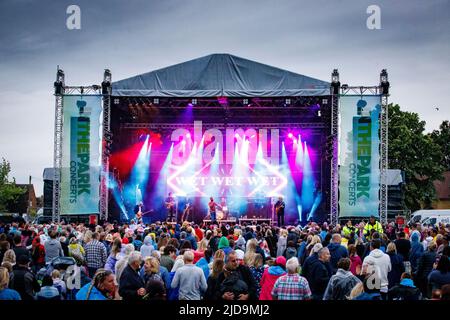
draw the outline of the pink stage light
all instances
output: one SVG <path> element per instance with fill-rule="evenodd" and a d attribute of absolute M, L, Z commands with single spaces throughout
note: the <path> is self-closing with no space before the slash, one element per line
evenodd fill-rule
<path fill-rule="evenodd" d="M 182 140 L 181 144 L 184 145 L 186 144 L 186 141 L 184 140 Z"/>
<path fill-rule="evenodd" d="M 291 140 L 293 138 L 293 134 L 291 133 L 289 133 L 288 136 Z"/>
<path fill-rule="evenodd" d="M 239 138 L 239 134 L 235 133 L 235 138 Z"/>
<path fill-rule="evenodd" d="M 189 133 L 187 133 L 186 136 L 189 140 L 191 138 L 191 134 Z"/>

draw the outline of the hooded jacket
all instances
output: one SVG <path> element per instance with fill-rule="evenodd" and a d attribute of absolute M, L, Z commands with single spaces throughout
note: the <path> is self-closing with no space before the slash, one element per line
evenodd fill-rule
<path fill-rule="evenodd" d="M 47 240 L 44 244 L 45 252 L 45 259 L 46 263 L 50 263 L 51 262 L 53 258 L 57 257 L 64 256 L 61 244 L 57 239 L 49 239 L 51 240 Z"/>
<path fill-rule="evenodd" d="M 380 292 L 387 292 L 388 286 L 388 274 L 392 268 L 390 258 L 387 254 L 383 253 L 380 249 L 373 249 L 369 254 L 363 261 L 363 269 L 367 264 L 369 273 L 372 269 L 374 271 L 381 282 L 380 285 L 381 285 Z"/>
<path fill-rule="evenodd" d="M 232 250 L 229 246 L 229 242 L 227 238 L 223 236 L 223 237 L 220 238 L 218 246 L 218 249 L 222 249 L 224 251 L 225 255 L 229 255 L 227 254 Z"/>
<path fill-rule="evenodd" d="M 348 252 L 346 248 L 340 244 L 336 243 L 331 243 L 326 247 L 329 249 L 331 257 L 330 259 L 330 263 L 332 267 L 332 271 L 334 275 L 335 274 L 337 270 L 337 264 L 339 260 L 339 259 L 343 258 L 348 257 Z"/>
<path fill-rule="evenodd" d="M 140 247 L 140 251 L 143 259 L 144 259 L 147 257 L 151 256 L 152 252 L 153 252 L 154 248 L 152 244 L 152 240 L 151 236 L 147 235 L 144 239 L 144 244 Z"/>
<path fill-rule="evenodd" d="M 351 290 L 355 287 L 355 285 L 361 282 L 357 277 L 353 275 L 351 271 L 346 271 L 343 269 L 338 269 L 335 275 L 331 277 L 324 294 L 323 300 L 347 300 L 347 298 L 350 294 Z"/>
<path fill-rule="evenodd" d="M 260 283 L 261 289 L 259 299 L 262 300 L 273 300 L 271 293 L 275 283 L 279 277 L 286 274 L 285 270 L 282 267 L 278 266 L 272 266 L 270 267 L 265 269 L 262 277 Z"/>
<path fill-rule="evenodd" d="M 390 288 L 400 283 L 401 276 L 405 269 L 403 262 L 403 258 L 401 255 L 394 253 L 396 252 L 392 252 L 387 255 L 390 257 L 391 265 L 391 271 L 389 271 L 388 276 L 388 281 L 389 283 L 388 287 Z"/>
<path fill-rule="evenodd" d="M 117 261 L 116 255 L 112 256 L 114 255 L 110 254 L 107 259 L 105 265 L 104 269 L 112 271 L 114 274 L 115 272 L 115 267 L 118 260 Z"/>
<path fill-rule="evenodd" d="M 424 251 L 423 246 L 420 242 L 420 237 L 419 232 L 413 232 L 412 236 L 411 237 L 411 247 L 410 258 L 411 266 L 414 273 L 417 270 L 418 262 L 421 256 L 423 255 Z"/>
<path fill-rule="evenodd" d="M 404 278 L 406 279 L 401 280 L 400 284 L 395 286 L 394 287 L 390 289 L 388 294 L 389 300 L 420 300 L 421 296 L 420 290 L 414 285 L 412 280 L 410 279 Z"/>
<path fill-rule="evenodd" d="M 88 291 L 91 286 L 91 283 L 89 282 L 79 290 L 76 294 L 76 300 L 108 300 L 96 287 L 92 287 L 92 289 L 89 295 L 89 297 L 87 297 Z"/>
<path fill-rule="evenodd" d="M 308 272 L 308 277 L 307 279 L 314 299 L 318 299 L 322 300 L 325 291 L 330 279 L 331 275 L 331 268 L 328 267 L 330 263 L 321 262 L 316 254 L 316 258 L 312 262 Z"/>

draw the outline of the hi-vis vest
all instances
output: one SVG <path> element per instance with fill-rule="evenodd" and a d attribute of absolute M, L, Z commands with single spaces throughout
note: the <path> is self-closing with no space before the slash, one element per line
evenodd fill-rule
<path fill-rule="evenodd" d="M 364 235 L 366 236 L 370 236 L 370 233 L 373 228 L 376 231 L 374 232 L 383 233 L 383 229 L 381 224 L 377 221 L 376 221 L 374 225 L 372 225 L 369 223 L 366 224 L 364 228 Z"/>

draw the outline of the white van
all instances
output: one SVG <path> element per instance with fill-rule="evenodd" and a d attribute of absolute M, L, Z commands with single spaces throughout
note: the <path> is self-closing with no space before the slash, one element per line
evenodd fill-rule
<path fill-rule="evenodd" d="M 450 215 L 443 215 L 439 216 L 435 216 L 427 217 L 423 220 L 422 219 L 422 224 L 427 225 L 438 225 L 441 223 L 444 225 L 450 224 Z"/>
<path fill-rule="evenodd" d="M 450 209 L 438 209 L 434 210 L 420 210 L 413 212 L 410 221 L 410 223 L 416 223 L 418 222 L 423 223 L 424 220 L 428 218 L 437 218 L 441 219 L 450 218 Z"/>

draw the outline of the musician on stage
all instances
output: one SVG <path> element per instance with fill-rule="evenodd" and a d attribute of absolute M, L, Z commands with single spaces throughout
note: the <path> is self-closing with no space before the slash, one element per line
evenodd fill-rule
<path fill-rule="evenodd" d="M 173 221 L 175 213 L 175 199 L 172 195 L 172 192 L 169 192 L 168 196 L 165 201 L 166 209 L 167 207 L 167 220 L 171 222 Z"/>
<path fill-rule="evenodd" d="M 139 202 L 135 207 L 134 209 L 135 217 L 137 221 L 138 224 L 142 224 L 142 216 L 144 208 L 142 202 Z"/>
<path fill-rule="evenodd" d="M 209 211 L 210 218 L 212 223 L 216 222 L 216 207 L 222 207 L 214 201 L 213 197 L 210 197 L 210 202 L 208 203 Z"/>
<path fill-rule="evenodd" d="M 181 219 L 181 223 L 185 222 L 183 221 L 188 221 L 188 220 L 190 216 L 192 220 L 191 214 L 192 206 L 192 205 L 189 199 L 190 198 L 186 198 L 185 208 L 182 215 Z"/>
<path fill-rule="evenodd" d="M 275 211 L 277 218 L 277 223 L 278 227 L 284 226 L 284 218 L 285 202 L 283 201 L 283 197 L 279 197 L 277 202 L 275 203 L 274 208 L 275 206 Z"/>
<path fill-rule="evenodd" d="M 228 209 L 226 201 L 226 199 L 227 198 L 223 197 L 222 196 L 220 205 L 222 212 L 222 220 L 227 220 L 228 218 Z"/>

